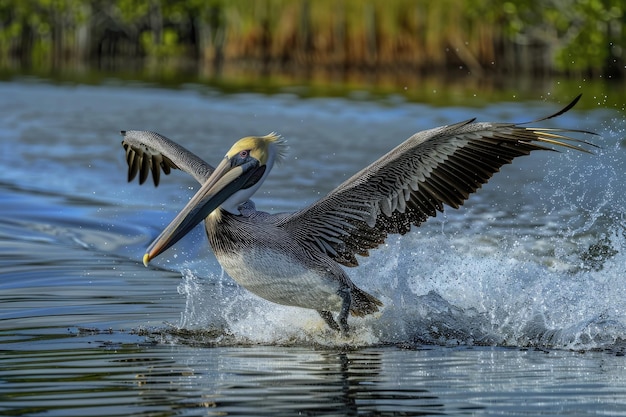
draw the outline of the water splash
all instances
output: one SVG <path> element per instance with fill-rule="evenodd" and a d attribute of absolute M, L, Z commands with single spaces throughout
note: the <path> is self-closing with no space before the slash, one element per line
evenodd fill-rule
<path fill-rule="evenodd" d="M 363 318 L 350 318 L 354 333 L 346 338 L 329 331 L 314 311 L 278 305 L 263 300 L 231 283 L 227 276 L 198 277 L 190 270 L 185 271 L 178 291 L 186 296 L 186 307 L 181 316 L 180 328 L 203 330 L 208 328 L 219 329 L 224 334 L 232 336 L 227 342 L 281 345 L 316 344 L 323 346 L 352 345 L 373 345 L 383 343 L 397 343 L 452 345 L 489 345 L 579 349 L 608 348 L 626 339 L 626 313 L 623 307 L 626 290 L 623 280 L 625 235 L 616 233 L 610 242 L 616 249 L 615 255 L 605 260 L 601 270 L 580 269 L 576 272 L 548 267 L 540 263 L 508 258 L 506 248 L 495 248 L 488 256 L 482 250 L 475 254 L 460 250 L 442 250 L 450 243 L 446 236 L 428 236 L 429 249 L 418 257 L 406 247 L 424 247 L 418 235 L 391 243 L 356 270 L 349 270 L 356 282 L 383 300 L 385 306 L 380 313 Z"/>
<path fill-rule="evenodd" d="M 228 277 L 212 272 L 185 272 L 181 286 L 188 303 L 180 321 L 180 327 L 195 329 L 218 328 L 241 343 L 286 344 L 316 343 L 324 346 L 394 343 L 454 345 L 489 345 L 579 349 L 600 349 L 622 344 L 626 338 L 626 311 L 623 304 L 626 294 L 623 267 L 626 263 L 626 222 L 623 211 L 626 204 L 623 175 L 626 170 L 622 141 L 604 142 L 594 157 L 568 151 L 557 162 L 551 162 L 554 155 L 538 154 L 524 161 L 528 166 L 497 176 L 460 211 L 449 211 L 402 238 L 393 237 L 369 258 L 361 260 L 361 267 L 347 270 L 355 283 L 382 300 L 386 305 L 378 315 L 349 319 L 355 333 L 346 340 L 328 330 L 315 312 L 272 304 L 258 298 L 233 284 Z M 623 137 L 623 131 L 610 130 L 602 133 L 609 139 Z M 618 126 L 622 123 L 612 119 L 604 126 Z"/>

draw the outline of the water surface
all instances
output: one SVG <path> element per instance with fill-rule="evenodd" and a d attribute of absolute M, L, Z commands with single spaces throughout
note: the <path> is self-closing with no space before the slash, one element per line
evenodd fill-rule
<path fill-rule="evenodd" d="M 150 129 L 168 135 L 215 165 L 237 137 L 278 131 L 290 142 L 289 158 L 275 168 L 255 200 L 258 208 L 272 212 L 293 210 L 313 201 L 416 131 L 473 117 L 483 120 L 528 121 L 554 112 L 572 97 L 545 102 L 500 102 L 481 108 L 439 107 L 401 102 L 373 102 L 333 98 L 301 99 L 293 95 L 223 94 L 195 87 L 172 90 L 126 85 L 89 86 L 14 82 L 0 84 L 0 350 L 0 410 L 7 415 L 291 415 L 299 413 L 315 415 L 574 415 L 626 415 L 626 377 L 623 354 L 626 325 L 624 266 L 626 189 L 623 114 L 601 108 L 572 111 L 546 125 L 594 130 L 602 136 L 589 139 L 602 146 L 592 155 L 572 151 L 536 153 L 504 168 L 460 210 L 448 210 L 402 238 L 394 236 L 349 274 L 356 283 L 386 303 L 381 314 L 351 321 L 355 334 L 345 339 L 327 330 L 315 312 L 271 304 L 240 289 L 220 269 L 199 228 L 146 269 L 140 261 L 146 247 L 191 196 L 198 185 L 180 171 L 162 179 L 162 186 L 128 184 L 119 130 Z"/>

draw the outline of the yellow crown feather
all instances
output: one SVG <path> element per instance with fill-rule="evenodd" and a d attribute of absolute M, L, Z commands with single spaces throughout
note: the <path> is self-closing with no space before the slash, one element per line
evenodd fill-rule
<path fill-rule="evenodd" d="M 231 148 L 226 155 L 227 157 L 231 158 L 242 151 L 249 151 L 251 156 L 257 159 L 261 164 L 265 164 L 269 157 L 269 148 L 272 144 L 276 146 L 276 153 L 275 157 L 277 162 L 281 161 L 284 157 L 287 147 L 282 137 L 274 132 L 264 136 L 253 136 L 245 137 L 237 141 Z"/>

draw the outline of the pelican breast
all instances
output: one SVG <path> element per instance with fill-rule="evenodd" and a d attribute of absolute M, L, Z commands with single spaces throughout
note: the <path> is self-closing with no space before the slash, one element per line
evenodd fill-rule
<path fill-rule="evenodd" d="M 239 216 L 223 211 L 216 215 L 209 216 L 205 223 L 208 239 L 220 264 L 232 279 L 251 292 L 261 297 L 278 304 L 333 311 L 339 310 L 342 300 L 337 293 L 341 286 L 345 286 L 346 282 L 336 278 L 345 274 L 338 265 L 329 258 L 320 253 L 306 253 L 283 228 L 277 227 L 275 223 L 285 215 L 272 215 L 257 211 L 251 216 Z"/>

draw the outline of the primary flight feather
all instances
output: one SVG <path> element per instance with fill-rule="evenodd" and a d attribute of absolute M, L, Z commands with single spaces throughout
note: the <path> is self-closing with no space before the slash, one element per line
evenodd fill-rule
<path fill-rule="evenodd" d="M 384 242 L 388 234 L 404 234 L 444 209 L 444 204 L 457 209 L 500 168 L 514 159 L 536 150 L 554 150 L 555 146 L 589 152 L 584 146 L 595 146 L 587 142 L 567 136 L 573 133 L 594 134 L 585 130 L 530 127 L 526 124 L 477 122 L 471 120 L 419 132 L 345 181 L 320 200 L 294 213 L 270 214 L 258 211 L 250 199 L 267 177 L 275 161 L 284 158 L 285 142 L 276 134 L 246 137 L 236 142 L 215 168 L 181 146 L 157 133 L 146 131 L 122 131 L 130 182 L 139 174 L 139 182 L 144 183 L 151 172 L 155 186 L 159 184 L 161 171 L 168 175 L 172 168 L 190 173 L 202 187 L 149 247 L 144 258 L 145 264 L 173 245 L 203 220 L 210 245 L 223 268 L 238 283 L 252 292 L 275 303 L 315 309 L 332 329 L 348 333 L 348 314 L 360 316 L 376 312 L 382 304 L 378 299 L 357 287 L 339 265 L 351 267 L 359 265 L 356 255 L 364 256 Z M 558 116 L 572 108 L 578 100 L 579 95 L 564 109 L 537 122 Z"/>

